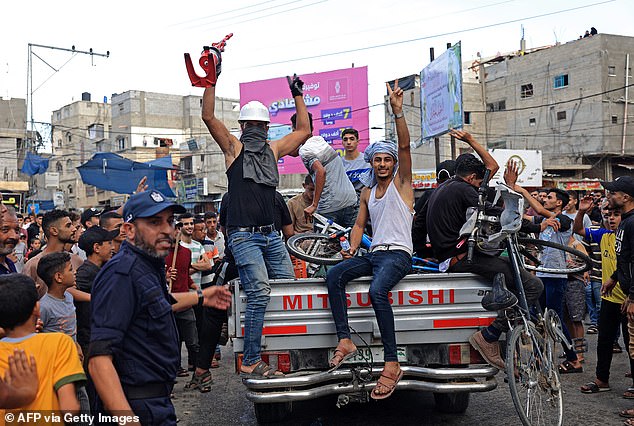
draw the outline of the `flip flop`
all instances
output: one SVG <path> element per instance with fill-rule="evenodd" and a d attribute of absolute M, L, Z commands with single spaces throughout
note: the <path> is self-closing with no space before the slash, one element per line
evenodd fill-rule
<path fill-rule="evenodd" d="M 583 367 L 580 367 L 576 368 L 570 361 L 566 361 L 561 364 L 558 367 L 559 374 L 583 373 Z"/>
<path fill-rule="evenodd" d="M 626 391 L 624 393 L 622 397 L 625 399 L 634 399 L 634 387 L 628 387 Z"/>
<path fill-rule="evenodd" d="M 353 351 L 346 354 L 342 351 L 340 349 L 336 349 L 334 353 L 333 357 L 329 362 L 330 370 L 327 371 L 331 372 L 334 371 L 340 367 L 345 361 L 353 357 L 358 353 L 357 348 Z M 338 362 L 333 361 L 337 358 L 341 360 Z"/>
<path fill-rule="evenodd" d="M 598 385 L 594 382 L 589 382 L 580 388 L 580 392 L 586 394 L 591 394 L 609 391 L 611 391 L 611 387 L 602 387 Z"/>
<path fill-rule="evenodd" d="M 274 370 L 262 360 L 256 366 L 251 372 L 240 371 L 240 376 L 244 378 L 267 379 L 282 377 L 284 377 L 283 373 L 277 370 Z"/>
<path fill-rule="evenodd" d="M 370 395 L 371 399 L 380 400 L 385 399 L 392 395 L 395 390 L 398 383 L 403 376 L 403 370 L 400 370 L 399 374 L 396 378 L 392 378 L 381 374 L 376 386 L 373 389 Z M 378 394 L 375 392 L 379 385 L 380 385 L 389 389 L 387 393 L 382 394 Z M 393 383 L 386 383 L 386 380 Z"/>
<path fill-rule="evenodd" d="M 634 418 L 634 413 L 630 413 L 633 411 L 632 409 L 627 409 L 629 410 L 623 410 L 619 412 L 619 416 L 630 419 Z"/>

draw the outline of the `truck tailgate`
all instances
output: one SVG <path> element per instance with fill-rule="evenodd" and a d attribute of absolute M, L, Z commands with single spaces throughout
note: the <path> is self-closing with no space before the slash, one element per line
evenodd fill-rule
<path fill-rule="evenodd" d="M 483 309 L 480 302 L 485 291 L 491 287 L 489 282 L 476 275 L 464 273 L 437 273 L 433 274 L 414 274 L 406 276 L 391 292 L 391 301 L 394 313 L 397 345 L 429 343 L 454 343 L 467 342 L 470 335 L 479 328 L 490 324 L 496 316 L 496 312 L 488 312 Z M 331 348 L 337 345 L 335 329 L 329 305 L 327 288 L 323 279 L 271 280 L 271 299 L 265 315 L 262 343 L 263 349 L 269 351 L 292 349 Z M 371 277 L 365 277 L 348 283 L 347 290 L 349 325 L 371 345 L 380 343 L 380 333 L 368 293 Z M 243 327 L 247 296 L 241 288 L 234 295 L 230 318 L 230 332 L 234 339 L 234 352 L 243 352 Z"/>

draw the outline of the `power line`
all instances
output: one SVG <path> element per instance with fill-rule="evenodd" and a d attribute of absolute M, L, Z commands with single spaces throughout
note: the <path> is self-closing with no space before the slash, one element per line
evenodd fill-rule
<path fill-rule="evenodd" d="M 410 39 L 392 42 L 335 52 L 321 54 L 298 58 L 284 60 L 236 68 L 243 69 L 255 68 L 288 63 L 337 55 L 379 48 L 392 46 L 446 36 L 469 32 L 518 22 L 530 20 L 591 7 L 613 2 L 617 0 L 607 0 L 590 4 L 537 15 L 510 20 L 497 23 L 484 25 L 470 28 Z"/>

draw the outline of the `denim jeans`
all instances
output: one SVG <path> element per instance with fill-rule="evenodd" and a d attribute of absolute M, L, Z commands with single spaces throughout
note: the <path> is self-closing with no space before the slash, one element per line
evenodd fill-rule
<path fill-rule="evenodd" d="M 600 309 L 601 305 L 601 293 L 600 293 L 602 284 L 600 282 L 592 281 L 585 287 L 586 297 L 586 303 L 588 311 L 589 318 L 592 325 L 598 325 Z"/>
<path fill-rule="evenodd" d="M 228 244 L 233 254 L 240 278 L 241 285 L 247 296 L 244 329 L 244 353 L 243 364 L 247 366 L 254 365 L 260 361 L 261 339 L 265 312 L 270 298 L 270 289 L 269 279 L 294 279 L 294 274 L 292 264 L 284 243 L 277 232 L 266 234 L 239 231 L 231 232 L 228 237 Z"/>
<path fill-rule="evenodd" d="M 359 204 L 357 203 L 355 204 L 333 212 L 323 213 L 318 211 L 318 213 L 327 218 L 333 220 L 337 224 L 345 228 L 353 226 L 356 220 L 359 208 Z"/>
<path fill-rule="evenodd" d="M 552 309 L 557 313 L 561 320 L 563 332 L 567 339 L 572 340 L 564 321 L 563 310 L 564 296 L 568 280 L 566 277 L 562 278 L 544 277 L 540 277 L 544 285 L 546 301 L 546 308 Z M 578 359 L 573 344 L 573 348 L 569 349 L 564 346 L 564 351 L 566 354 L 566 359 L 569 361 L 574 361 Z"/>
<path fill-rule="evenodd" d="M 364 276 L 372 276 L 369 292 L 372 305 L 375 312 L 384 348 L 384 361 L 398 361 L 397 355 L 394 320 L 393 312 L 388 297 L 389 291 L 406 275 L 411 271 L 411 257 L 407 252 L 400 250 L 392 251 L 379 251 L 368 253 L 364 256 L 352 258 L 338 264 L 328 271 L 326 282 L 328 287 L 329 299 L 334 319 L 338 339 L 351 338 L 348 323 L 346 293 L 345 289 L 348 282 L 356 278 Z"/>

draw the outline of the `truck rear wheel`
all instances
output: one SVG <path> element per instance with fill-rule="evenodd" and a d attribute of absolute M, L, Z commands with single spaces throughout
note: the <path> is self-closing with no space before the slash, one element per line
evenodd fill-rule
<path fill-rule="evenodd" d="M 470 393 L 466 392 L 460 392 L 458 393 L 434 393 L 434 397 L 436 406 L 436 409 L 444 413 L 459 414 L 463 413 L 468 409 Z"/>
<path fill-rule="evenodd" d="M 277 423 L 282 421 L 289 417 L 292 412 L 292 402 L 285 402 L 283 403 L 254 403 L 254 410 L 258 423 L 263 424 Z"/>

